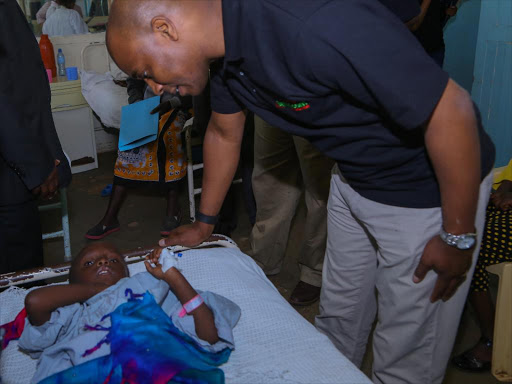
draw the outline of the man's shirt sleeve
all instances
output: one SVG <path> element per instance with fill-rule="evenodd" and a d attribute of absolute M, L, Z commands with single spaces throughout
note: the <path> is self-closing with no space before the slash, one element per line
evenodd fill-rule
<path fill-rule="evenodd" d="M 242 107 L 231 93 L 223 77 L 223 61 L 219 61 L 210 65 L 210 75 L 211 97 L 211 106 L 213 111 L 222 114 L 233 114 L 242 111 Z"/>

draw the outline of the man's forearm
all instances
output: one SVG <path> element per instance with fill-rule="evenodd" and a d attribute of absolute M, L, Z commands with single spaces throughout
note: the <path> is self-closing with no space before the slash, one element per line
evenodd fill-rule
<path fill-rule="evenodd" d="M 426 146 L 438 180 L 440 188 L 444 229 L 448 232 L 455 234 L 473 232 L 479 191 L 481 173 L 480 168 L 480 149 L 476 118 L 471 100 L 468 94 L 452 81 L 450 80 L 441 99 L 436 108 L 426 129 L 425 136 Z"/>
<path fill-rule="evenodd" d="M 231 115 L 214 115 L 208 126 L 205 136 L 203 146 L 204 168 L 200 210 L 203 214 L 210 215 L 217 215 L 222 205 L 223 201 L 232 181 L 237 168 L 240 155 L 240 151 L 243 132 L 243 126 L 245 118 L 242 113 Z"/>

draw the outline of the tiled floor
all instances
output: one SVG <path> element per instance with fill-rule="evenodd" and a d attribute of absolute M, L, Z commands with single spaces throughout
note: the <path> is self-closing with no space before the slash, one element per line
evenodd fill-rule
<path fill-rule="evenodd" d="M 112 179 L 112 172 L 115 154 L 109 153 L 99 156 L 100 169 L 74 175 L 73 181 L 68 190 L 72 251 L 74 255 L 88 242 L 83 236 L 87 230 L 98 222 L 104 213 L 109 198 L 100 197 L 100 192 Z M 154 191 L 139 190 L 129 195 L 119 216 L 122 230 L 105 238 L 123 250 L 133 249 L 140 246 L 150 246 L 156 244 L 159 238 L 160 223 L 164 215 L 165 199 Z M 270 278 L 285 298 L 290 295 L 298 279 L 298 268 L 295 261 L 302 229 L 301 224 L 304 220 L 304 212 L 299 212 L 295 218 L 286 257 L 284 270 L 277 276 Z M 477 328 L 470 310 L 466 310 L 463 316 L 454 352 L 458 353 L 472 345 L 478 338 Z M 461 372 L 449 365 L 444 384 L 484 384 L 499 383 L 490 373 L 472 374 Z M 232 236 L 242 250 L 248 250 L 250 225 L 240 197 L 238 203 L 239 213 L 238 226 Z M 63 262 L 63 249 L 61 240 L 50 240 L 45 243 L 45 261 L 47 265 Z M 43 222 L 43 230 L 48 231 L 55 230 L 60 219 L 57 212 L 44 213 Z M 310 306 L 296 309 L 309 321 L 313 322 L 318 310 L 318 303 Z M 369 376 L 371 369 L 371 353 L 367 352 L 362 369 Z M 188 213 L 188 202 L 185 189 L 181 199 L 181 206 L 184 213 Z M 237 191 L 239 196 L 242 189 L 238 186 Z"/>

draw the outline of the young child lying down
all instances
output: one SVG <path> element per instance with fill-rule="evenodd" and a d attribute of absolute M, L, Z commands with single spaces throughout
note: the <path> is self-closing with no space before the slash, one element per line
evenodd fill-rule
<path fill-rule="evenodd" d="M 227 361 L 234 344 L 232 331 L 240 316 L 240 308 L 228 299 L 210 292 L 196 292 L 176 267 L 176 256 L 166 249 L 153 252 L 145 263 L 147 271 L 128 277 L 128 268 L 123 258 L 113 246 L 105 243 L 95 243 L 85 247 L 72 262 L 68 284 L 43 287 L 30 292 L 26 297 L 27 320 L 18 346 L 39 360 L 32 382 L 55 383 L 111 383 L 224 382 L 223 372 L 217 367 Z"/>

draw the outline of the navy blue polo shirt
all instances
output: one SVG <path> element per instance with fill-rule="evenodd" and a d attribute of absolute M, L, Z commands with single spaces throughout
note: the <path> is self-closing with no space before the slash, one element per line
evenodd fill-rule
<path fill-rule="evenodd" d="M 342 173 L 351 186 L 364 197 L 385 204 L 405 207 L 424 208 L 440 206 L 439 187 L 426 152 L 422 127 L 428 120 L 447 85 L 448 75 L 437 66 L 399 19 L 377 0 L 223 0 L 222 6 L 225 44 L 225 57 L 211 65 L 211 84 L 212 108 L 216 113 L 231 114 L 247 108 L 272 125 L 292 134 L 304 137 L 325 154 L 336 160 Z M 493 165 L 494 149 L 488 136 L 480 129 L 482 152 L 482 174 L 487 174 Z"/>

